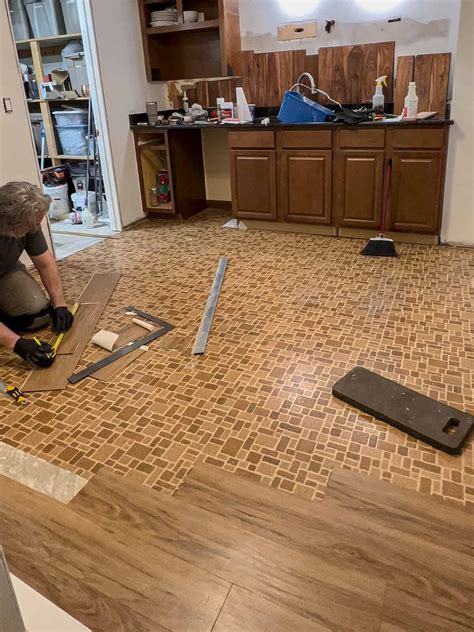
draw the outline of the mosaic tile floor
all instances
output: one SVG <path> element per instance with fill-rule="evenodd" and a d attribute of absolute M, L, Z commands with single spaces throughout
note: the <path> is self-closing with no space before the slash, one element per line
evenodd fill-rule
<path fill-rule="evenodd" d="M 234 231 L 222 228 L 226 217 L 210 211 L 184 223 L 146 222 L 117 240 L 106 240 L 59 263 L 70 300 L 77 297 L 94 271 L 121 270 L 122 278 L 98 326 L 115 330 L 128 322 L 122 307 L 133 305 L 172 322 L 188 344 L 178 350 L 153 347 L 109 385 L 90 379 L 59 393 L 35 394 L 28 409 L 20 410 L 0 399 L 0 440 L 88 478 L 102 466 L 171 494 L 198 459 L 307 498 L 323 496 L 329 474 L 336 464 L 366 472 L 402 486 L 465 503 L 474 502 L 474 472 L 472 439 L 461 456 L 447 456 L 331 397 L 331 385 L 357 363 L 464 410 L 474 413 L 474 383 L 473 288 L 474 250 L 412 245 L 399 245 L 400 259 L 371 259 L 358 256 L 362 241 L 266 232 Z M 229 264 L 206 356 L 195 358 L 189 354 L 220 255 L 228 254 Z M 21 384 L 25 374 L 20 361 L 2 351 L 0 361 L 2 377 Z M 80 367 L 103 356 L 103 352 L 89 347 Z"/>

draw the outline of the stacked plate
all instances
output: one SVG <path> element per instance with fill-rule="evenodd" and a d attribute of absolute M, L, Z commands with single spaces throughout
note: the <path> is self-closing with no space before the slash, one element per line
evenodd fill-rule
<path fill-rule="evenodd" d="M 151 27 L 170 26 L 178 23 L 178 14 L 175 8 L 162 9 L 164 10 L 153 11 L 151 14 Z"/>

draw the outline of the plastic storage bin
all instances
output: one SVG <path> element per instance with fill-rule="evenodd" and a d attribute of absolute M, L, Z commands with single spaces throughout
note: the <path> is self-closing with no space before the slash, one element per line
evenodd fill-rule
<path fill-rule="evenodd" d="M 295 123 L 300 123 L 323 122 L 327 121 L 329 116 L 333 114 L 331 110 L 309 99 L 298 92 L 290 91 L 286 91 L 278 116 L 279 122 L 288 124 Z"/>
<path fill-rule="evenodd" d="M 59 35 L 65 33 L 64 22 L 59 0 L 24 0 L 25 5 L 33 32 L 35 38 L 41 38 Z"/>
<path fill-rule="evenodd" d="M 68 33 L 80 33 L 81 31 L 78 12 L 76 0 L 60 0 L 66 31 Z"/>
<path fill-rule="evenodd" d="M 71 109 L 67 110 L 61 110 L 53 112 L 56 122 L 57 126 L 82 125 L 87 125 L 88 117 L 88 111 L 83 109 Z"/>
<path fill-rule="evenodd" d="M 78 156 L 86 156 L 88 147 L 87 136 L 87 125 L 66 125 L 68 126 L 57 125 L 56 127 L 62 149 L 62 153 L 65 155 Z"/>
<path fill-rule="evenodd" d="M 30 119 L 32 127 L 37 153 L 39 156 L 41 153 L 41 133 L 44 128 L 44 126 L 41 114 L 30 113 Z M 48 156 L 48 149 L 46 139 L 45 140 L 45 155 Z"/>
<path fill-rule="evenodd" d="M 9 0 L 9 8 L 14 36 L 16 41 L 22 40 L 30 38 L 30 30 L 26 11 L 22 0 Z"/>

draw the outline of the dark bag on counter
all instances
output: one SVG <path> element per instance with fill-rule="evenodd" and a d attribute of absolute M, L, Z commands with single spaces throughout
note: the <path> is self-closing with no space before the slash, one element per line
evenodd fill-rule
<path fill-rule="evenodd" d="M 372 120 L 371 116 L 372 110 L 355 111 L 348 108 L 342 107 L 335 109 L 331 117 L 334 122 L 342 122 L 346 124 L 351 125 L 360 123 L 370 121 Z"/>

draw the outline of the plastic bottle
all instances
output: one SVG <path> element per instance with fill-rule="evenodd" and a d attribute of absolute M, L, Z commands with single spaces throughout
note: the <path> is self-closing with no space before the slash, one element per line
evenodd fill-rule
<path fill-rule="evenodd" d="M 219 122 L 221 122 L 223 118 L 222 113 L 222 109 L 224 102 L 225 104 L 225 99 L 223 98 L 217 98 L 216 102 L 217 108 L 217 114 Z"/>
<path fill-rule="evenodd" d="M 404 118 L 408 120 L 416 120 L 418 112 L 418 103 L 419 99 L 416 93 L 416 82 L 410 82 L 409 85 L 408 93 L 405 99 L 404 106 Z"/>
<path fill-rule="evenodd" d="M 375 93 L 373 96 L 372 104 L 375 114 L 379 115 L 383 114 L 384 110 L 384 102 L 385 100 L 383 90 L 383 85 L 387 87 L 387 74 L 376 79 L 376 88 Z"/>

